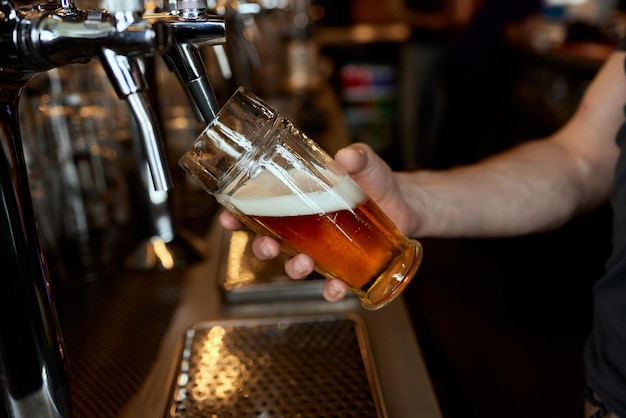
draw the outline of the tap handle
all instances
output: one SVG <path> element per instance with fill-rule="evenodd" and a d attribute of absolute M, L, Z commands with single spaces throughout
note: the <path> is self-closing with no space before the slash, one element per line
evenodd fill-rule
<path fill-rule="evenodd" d="M 176 9 L 180 11 L 187 10 L 200 10 L 204 11 L 207 7 L 207 0 L 176 0 Z"/>
<path fill-rule="evenodd" d="M 196 12 L 200 14 L 204 13 L 208 6 L 206 0 L 168 0 L 165 6 L 166 10 L 167 10 L 174 14 L 186 15 L 187 14 Z"/>
<path fill-rule="evenodd" d="M 198 9 L 205 10 L 207 7 L 207 1 L 205 0 L 178 0 L 175 2 L 178 10 L 191 9 Z"/>

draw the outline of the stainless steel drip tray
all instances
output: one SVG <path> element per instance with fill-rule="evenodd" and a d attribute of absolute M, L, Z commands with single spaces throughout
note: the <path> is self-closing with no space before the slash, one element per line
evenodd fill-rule
<path fill-rule="evenodd" d="M 264 418 L 323 417 L 345 418 L 387 417 L 365 330 L 361 321 L 356 315 L 339 315 L 309 316 L 235 320 L 201 323 L 186 331 L 178 368 L 170 394 L 166 417 L 208 417 Z"/>
<path fill-rule="evenodd" d="M 254 234 L 248 231 L 235 231 L 231 233 L 225 233 L 222 245 L 221 254 L 222 260 L 219 264 L 218 279 L 218 284 L 225 300 L 232 303 L 268 302 L 303 299 L 321 299 L 325 278 L 316 272 L 304 280 L 291 280 L 284 272 L 285 254 L 273 260 L 259 260 L 253 254 L 251 248 Z"/>

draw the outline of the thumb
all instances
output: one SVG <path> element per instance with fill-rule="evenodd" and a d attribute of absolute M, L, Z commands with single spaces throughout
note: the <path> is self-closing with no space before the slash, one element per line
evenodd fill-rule
<path fill-rule="evenodd" d="M 348 173 L 363 189 L 369 196 L 378 201 L 384 200 L 387 193 L 396 189 L 397 186 L 391 169 L 386 162 L 375 153 L 370 146 L 364 143 L 355 143 L 336 151 L 335 160 L 343 166 Z"/>

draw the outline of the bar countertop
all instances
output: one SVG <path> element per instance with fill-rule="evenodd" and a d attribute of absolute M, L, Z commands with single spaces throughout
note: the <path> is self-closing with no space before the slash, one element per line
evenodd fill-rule
<path fill-rule="evenodd" d="M 403 300 L 399 299 L 378 311 L 368 311 L 362 308 L 356 299 L 352 297 L 333 305 L 321 299 L 287 300 L 257 303 L 230 303 L 225 301 L 218 287 L 217 279 L 219 275 L 222 258 L 219 250 L 228 239 L 228 233 L 216 224 L 210 228 L 208 239 L 209 248 L 217 249 L 206 260 L 191 266 L 184 273 L 184 287 L 181 300 L 162 340 L 156 360 L 140 389 L 123 408 L 120 417 L 138 418 L 163 416 L 176 369 L 185 331 L 199 322 L 315 314 L 350 313 L 358 315 L 364 323 L 381 389 L 382 396 L 388 416 L 392 418 L 441 418 L 440 412 L 420 349 Z"/>

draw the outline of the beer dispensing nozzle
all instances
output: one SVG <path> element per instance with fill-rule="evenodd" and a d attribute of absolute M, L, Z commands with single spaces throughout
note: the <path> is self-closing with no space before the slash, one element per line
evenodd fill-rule
<path fill-rule="evenodd" d="M 162 139 L 159 132 L 157 120 L 146 93 L 147 83 L 138 59 L 142 58 L 145 54 L 136 54 L 132 51 L 127 51 L 104 44 L 97 55 L 111 83 L 119 98 L 126 101 L 137 126 L 142 147 L 141 159 L 147 162 L 152 181 L 152 187 L 156 190 L 164 191 L 170 188 L 170 177 Z M 143 0 L 107 0 L 106 9 L 117 31 L 132 31 L 148 25 L 146 21 L 142 19 L 143 7 Z M 167 48 L 171 40 L 166 36 L 164 40 L 160 42 L 159 49 Z M 92 18 L 96 13 L 104 14 L 105 10 L 91 10 Z M 161 28 L 162 33 L 167 34 L 166 28 Z"/>
<path fill-rule="evenodd" d="M 207 123 L 211 121 L 220 108 L 209 80 L 202 55 L 199 48 L 208 45 L 216 45 L 224 43 L 226 34 L 224 19 L 207 14 L 207 0 L 187 0 L 185 1 L 176 1 L 172 9 L 165 13 L 159 14 L 147 14 L 146 18 L 150 21 L 157 21 L 164 25 L 168 28 L 173 39 L 168 48 L 162 52 L 162 56 L 170 70 L 176 73 L 188 97 L 196 117 L 199 121 Z"/>

